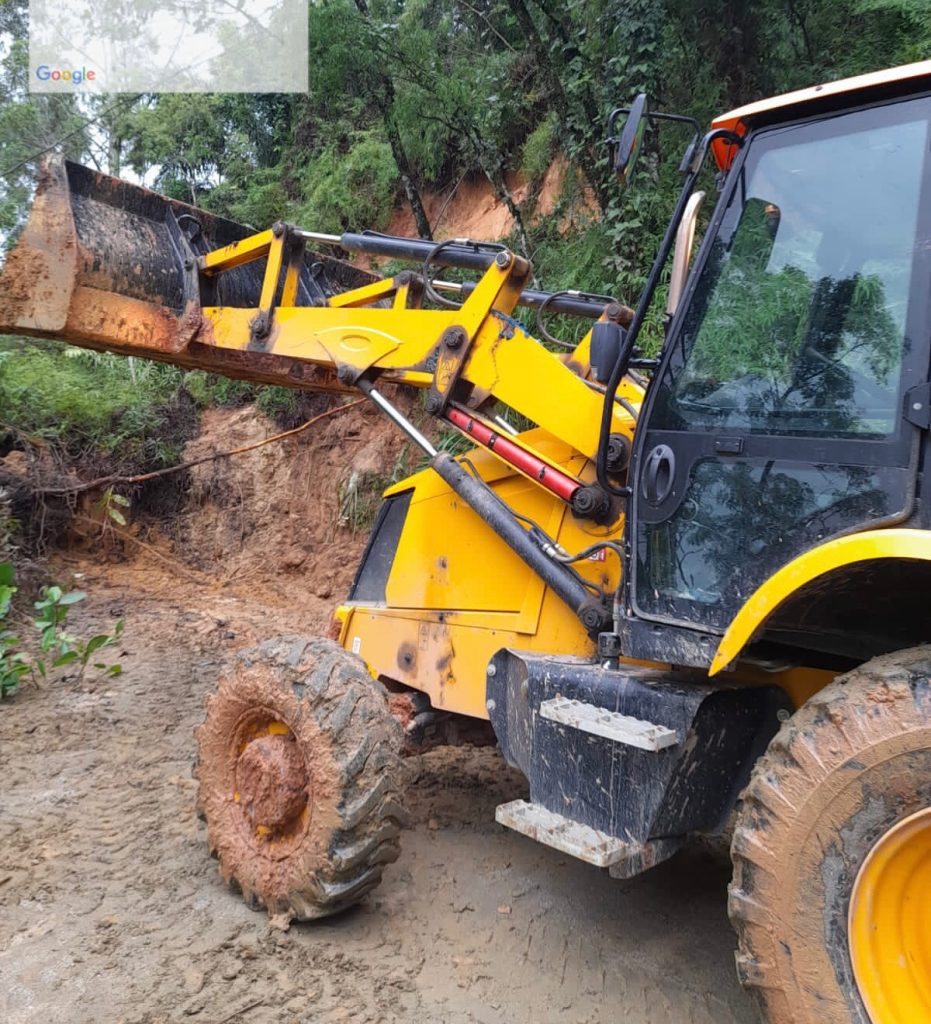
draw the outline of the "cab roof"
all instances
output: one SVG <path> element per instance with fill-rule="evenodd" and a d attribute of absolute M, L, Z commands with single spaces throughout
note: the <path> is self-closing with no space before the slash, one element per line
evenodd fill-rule
<path fill-rule="evenodd" d="M 778 111 L 786 111 L 786 117 L 805 115 L 804 106 L 831 100 L 843 96 L 852 103 L 855 95 L 924 78 L 931 88 L 931 60 L 927 60 L 844 79 L 795 91 L 748 104 L 721 115 L 713 120 L 712 127 L 729 129 L 744 135 L 752 123 Z M 714 156 L 722 170 L 728 167 L 736 152 L 735 148 L 720 140 L 713 144 Z"/>

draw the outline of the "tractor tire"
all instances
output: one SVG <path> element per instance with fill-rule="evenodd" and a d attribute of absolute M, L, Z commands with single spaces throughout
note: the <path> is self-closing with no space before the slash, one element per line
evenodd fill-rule
<path fill-rule="evenodd" d="M 403 739 L 401 727 L 389 712 L 385 690 L 373 680 L 362 661 L 329 639 L 287 636 L 270 640 L 237 656 L 207 700 L 205 722 L 196 729 L 198 800 L 206 819 L 210 852 L 218 858 L 221 877 L 239 890 L 251 908 L 264 907 L 279 923 L 325 917 L 351 906 L 380 883 L 384 867 L 398 858 L 400 832 L 406 818 L 401 802 L 403 770 L 399 752 Z"/>
<path fill-rule="evenodd" d="M 870 1018 L 865 1001 L 875 1010 L 875 987 L 896 988 L 899 982 L 870 968 L 863 992 L 855 968 L 862 946 L 852 955 L 847 922 L 852 906 L 871 915 L 881 909 L 869 903 L 860 886 L 861 868 L 897 824 L 912 816 L 927 818 L 931 803 L 931 645 L 879 657 L 842 676 L 813 697 L 786 722 L 756 766 L 741 800 L 731 849 L 734 873 L 729 892 L 729 915 L 738 935 L 737 968 L 742 983 L 753 993 L 766 1024 L 888 1024 L 919 1019 L 893 1012 Z M 875 928 L 869 916 L 867 930 L 876 944 Z M 915 891 L 915 906 L 927 906 Z"/>

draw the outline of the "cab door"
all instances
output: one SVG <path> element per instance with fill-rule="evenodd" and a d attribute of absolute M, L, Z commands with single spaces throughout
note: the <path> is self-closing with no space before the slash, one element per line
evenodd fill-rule
<path fill-rule="evenodd" d="M 928 379 L 931 220 L 928 207 L 930 98 L 922 97 L 759 131 L 744 147 L 712 222 L 642 413 L 634 455 L 629 541 L 632 553 L 627 606 L 634 617 L 720 634 L 754 590 L 785 563 L 827 538 L 905 519 L 913 506 L 919 433 L 907 391 Z"/>

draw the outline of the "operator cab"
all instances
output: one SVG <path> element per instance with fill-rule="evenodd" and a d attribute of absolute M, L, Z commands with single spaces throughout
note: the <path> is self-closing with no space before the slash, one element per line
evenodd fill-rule
<path fill-rule="evenodd" d="M 905 77 L 893 91 L 870 88 L 860 97 L 841 90 L 815 104 L 796 102 L 749 117 L 730 115 L 720 123 L 743 129 L 743 146 L 719 148 L 729 168 L 724 187 L 666 341 L 662 358 L 642 410 L 634 448 L 628 537 L 633 556 L 625 591 L 624 652 L 638 658 L 658 657 L 675 636 L 683 663 L 708 667 L 721 635 L 757 588 L 787 563 L 833 537 L 907 521 L 915 508 L 920 426 L 909 415 L 905 393 L 928 378 L 931 182 L 928 165 L 931 106 L 928 78 Z M 859 657 L 925 638 L 901 635 L 916 628 L 913 595 L 899 602 L 893 598 L 871 623 L 873 639 Z M 820 621 L 792 624 L 781 639 L 804 649 L 815 635 L 822 653 L 851 649 L 842 623 L 833 622 L 834 639 Z M 850 622 L 846 631 L 863 632 L 865 623 Z"/>

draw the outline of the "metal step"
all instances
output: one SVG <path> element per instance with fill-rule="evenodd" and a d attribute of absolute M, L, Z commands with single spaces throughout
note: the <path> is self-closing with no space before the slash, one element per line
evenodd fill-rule
<path fill-rule="evenodd" d="M 541 806 L 524 800 L 517 800 L 496 807 L 496 821 L 534 840 L 600 868 L 608 868 L 612 877 L 623 879 L 633 877 L 667 859 L 681 847 L 684 841 L 682 837 L 670 837 L 641 843 L 629 843 L 564 817 Z"/>
<path fill-rule="evenodd" d="M 614 712 L 580 701 L 558 696 L 541 702 L 539 706 L 539 713 L 542 718 L 620 743 L 650 751 L 658 751 L 676 745 L 678 741 L 676 731 L 664 726 Z"/>
<path fill-rule="evenodd" d="M 497 822 L 532 839 L 598 867 L 609 867 L 624 859 L 628 855 L 629 845 L 619 838 L 610 836 L 550 811 L 536 804 L 521 799 L 497 806 L 495 817 Z"/>

